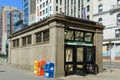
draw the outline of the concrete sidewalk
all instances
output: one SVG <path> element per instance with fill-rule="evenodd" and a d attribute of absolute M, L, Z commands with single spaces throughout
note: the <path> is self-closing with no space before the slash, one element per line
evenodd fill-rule
<path fill-rule="evenodd" d="M 39 76 L 38 76 L 27 70 L 22 69 L 8 65 L 9 64 L 0 64 L 0 80 L 55 80 L 52 78 L 47 78 Z"/>
<path fill-rule="evenodd" d="M 1 61 L 0 64 L 0 80 L 120 80 L 120 69 L 111 68 L 111 69 L 107 67 L 106 68 L 104 71 L 105 72 L 100 73 L 96 75 L 93 75 L 89 74 L 85 76 L 75 75 L 73 75 L 65 77 L 61 77 L 57 79 L 49 78 L 47 78 L 35 75 L 34 73 L 33 75 L 33 72 L 23 69 L 22 69 L 15 67 L 12 66 L 7 64 L 1 64 Z"/>

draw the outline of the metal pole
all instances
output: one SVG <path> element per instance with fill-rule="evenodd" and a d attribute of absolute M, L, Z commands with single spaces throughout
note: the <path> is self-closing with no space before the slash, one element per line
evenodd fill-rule
<path fill-rule="evenodd" d="M 110 72 L 112 72 L 111 67 L 112 63 L 111 65 L 111 45 L 110 48 Z"/>
<path fill-rule="evenodd" d="M 107 50 L 107 64 L 109 64 L 109 50 Z"/>

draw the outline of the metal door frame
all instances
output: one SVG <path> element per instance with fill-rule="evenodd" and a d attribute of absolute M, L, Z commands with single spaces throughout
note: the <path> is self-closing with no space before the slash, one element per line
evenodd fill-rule
<path fill-rule="evenodd" d="M 75 74 L 77 70 L 77 65 L 83 65 L 83 69 L 82 67 L 83 73 L 90 73 L 87 71 L 89 71 L 87 67 L 89 67 L 86 65 L 91 64 L 95 64 L 95 46 L 85 46 L 81 45 L 83 46 L 75 45 L 65 45 L 64 56 L 64 66 L 65 76 L 68 75 Z M 86 51 L 87 53 L 86 48 L 93 48 L 94 50 L 94 51 L 93 55 L 94 53 L 93 57 L 94 55 L 94 60 L 91 62 L 86 61 L 86 55 L 87 57 Z M 66 50 L 67 46 L 68 48 L 72 48 L 73 49 L 72 56 L 73 56 L 72 59 L 73 57 L 72 62 L 66 62 Z M 83 47 L 83 62 L 77 62 L 77 48 L 80 48 L 78 47 Z M 69 64 L 73 66 L 73 71 L 69 72 L 67 72 L 68 66 Z"/>

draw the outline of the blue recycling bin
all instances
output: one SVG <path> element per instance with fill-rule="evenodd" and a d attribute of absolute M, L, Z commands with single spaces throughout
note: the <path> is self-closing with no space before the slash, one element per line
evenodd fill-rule
<path fill-rule="evenodd" d="M 44 71 L 45 71 L 44 77 L 49 78 L 53 78 L 54 76 L 54 63 L 48 62 L 47 61 L 44 67 Z"/>
<path fill-rule="evenodd" d="M 54 63 L 48 62 L 47 61 L 44 67 L 44 70 L 47 71 L 54 71 Z"/>
<path fill-rule="evenodd" d="M 44 77 L 49 78 L 53 78 L 54 76 L 54 71 L 45 71 Z"/>

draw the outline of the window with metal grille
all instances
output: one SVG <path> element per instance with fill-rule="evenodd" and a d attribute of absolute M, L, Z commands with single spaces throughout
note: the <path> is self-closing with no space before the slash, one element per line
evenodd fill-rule
<path fill-rule="evenodd" d="M 40 43 L 42 40 L 41 32 L 37 32 L 39 33 L 36 33 L 36 43 Z"/>
<path fill-rule="evenodd" d="M 13 47 L 19 47 L 19 39 L 15 39 L 14 41 L 13 39 Z"/>
<path fill-rule="evenodd" d="M 49 41 L 49 29 L 48 29 L 44 31 L 43 32 L 43 42 Z"/>
<path fill-rule="evenodd" d="M 31 35 L 27 36 L 28 41 L 27 39 L 29 45 L 30 43 L 31 45 Z"/>

